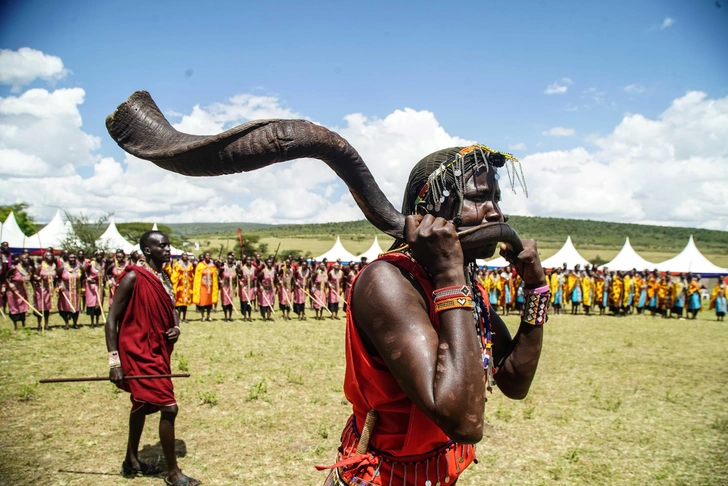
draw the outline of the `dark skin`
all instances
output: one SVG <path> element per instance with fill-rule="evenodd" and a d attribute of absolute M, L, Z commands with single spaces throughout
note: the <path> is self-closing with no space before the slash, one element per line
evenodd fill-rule
<path fill-rule="evenodd" d="M 263 286 L 262 282 L 263 282 L 264 271 L 273 268 L 273 260 L 270 258 L 263 263 L 259 269 L 256 277 L 258 282 L 258 285 L 262 287 Z M 264 296 L 259 304 L 263 307 L 266 307 L 265 317 L 263 319 L 264 321 L 268 321 L 272 320 L 272 307 L 273 303 L 266 300 L 265 294 L 261 294 Z"/>
<path fill-rule="evenodd" d="M 300 263 L 299 271 L 302 276 L 306 275 L 309 269 L 308 264 L 305 260 Z M 307 276 L 304 280 L 302 284 L 300 284 L 294 281 L 294 287 L 301 287 L 307 291 L 307 286 L 308 282 L 306 280 Z M 299 320 L 306 320 L 305 309 L 305 304 L 302 310 L 298 316 Z"/>
<path fill-rule="evenodd" d="M 96 284 L 96 290 L 98 303 L 100 307 L 102 303 L 101 299 L 103 288 L 99 281 L 102 277 L 101 273 L 95 277 L 90 277 L 91 269 L 91 264 L 86 266 L 85 271 L 87 281 L 92 284 Z M 93 259 L 96 265 L 100 268 L 102 268 L 103 262 L 103 253 L 98 250 L 93 253 Z M 91 327 L 94 328 L 100 324 L 100 315 L 91 316 Z"/>
<path fill-rule="evenodd" d="M 118 336 L 122 318 L 130 301 L 136 280 L 136 273 L 131 272 L 123 277 L 117 289 L 114 301 L 108 315 L 106 326 L 106 342 L 108 351 L 118 350 Z M 160 407 L 159 436 L 168 469 L 168 480 L 174 482 L 187 478 L 179 468 L 174 447 L 175 441 L 175 434 L 174 425 L 178 410 L 178 405 Z M 142 408 L 134 412 L 130 413 L 128 442 L 125 463 L 131 467 L 138 468 L 140 463 L 138 456 L 138 447 L 145 423 L 145 418 L 149 410 L 150 404 L 144 404 Z M 170 261 L 170 242 L 166 235 L 159 233 L 150 236 L 143 250 L 144 257 L 148 265 L 157 272 L 162 272 L 163 265 Z M 171 342 L 177 342 L 180 333 L 178 316 L 175 312 L 175 325 L 165 332 L 165 338 Z M 109 379 L 116 384 L 122 383 L 124 375 L 122 367 L 110 368 Z M 191 479 L 190 486 L 200 484 L 195 480 Z"/>
<path fill-rule="evenodd" d="M 49 317 L 50 313 L 48 309 L 39 308 L 38 310 L 42 312 L 43 316 L 36 314 L 38 325 L 37 331 L 42 331 L 43 327 L 41 321 L 44 320 L 44 326 L 46 330 L 49 330 Z M 41 281 L 47 277 L 42 277 L 40 273 L 41 269 L 41 265 L 38 265 L 35 270 L 33 278 L 37 285 L 43 286 L 44 282 Z M 53 265 L 55 261 L 52 254 L 52 249 L 48 248 L 43 255 L 43 261 L 48 265 Z M 53 289 L 53 282 L 50 282 L 49 289 Z"/>
<path fill-rule="evenodd" d="M 252 261 L 250 257 L 245 257 L 244 262 L 244 267 L 246 268 L 246 272 L 247 277 L 243 277 L 243 266 L 238 267 L 237 272 L 238 273 L 239 285 L 244 285 L 250 290 L 252 282 L 250 280 L 249 273 L 252 268 Z M 243 319 L 248 321 L 252 321 L 252 306 L 243 312 Z"/>
<path fill-rule="evenodd" d="M 455 309 L 440 313 L 440 330 L 438 335 L 430 322 L 427 302 L 422 289 L 408 273 L 389 263 L 380 261 L 370 265 L 370 269 L 362 274 L 354 290 L 351 310 L 365 344 L 371 353 L 380 355 L 406 395 L 454 441 L 469 444 L 482 440 L 485 385 L 485 378 L 472 312 L 466 309 Z M 495 245 L 464 254 L 457 235 L 458 228 L 452 223 L 456 206 L 452 198 L 444 202 L 440 211 L 434 214 L 408 216 L 405 223 L 405 236 L 414 257 L 433 277 L 434 288 L 465 285 L 464 265 L 467 261 L 492 255 Z M 525 397 L 535 374 L 541 350 L 543 331 L 541 327 L 521 324 L 514 339 L 496 312 L 491 309 L 491 321 L 493 329 L 493 355 L 495 364 L 500 366 L 495 382 L 508 398 L 521 399 Z M 488 172 L 481 170 L 466 181 L 461 229 L 483 223 L 503 221 L 504 217 L 498 206 L 500 192 L 492 170 Z M 547 285 L 534 240 L 523 240 L 524 250 L 516 256 L 505 245 L 501 245 L 501 253 L 522 277 L 526 288 L 535 288 Z"/>
<path fill-rule="evenodd" d="M 224 313 L 224 321 L 232 321 L 232 315 L 233 311 L 232 309 L 228 310 L 223 309 Z M 226 262 L 228 266 L 234 266 L 235 262 L 234 255 L 230 254 L 227 257 Z M 232 282 L 230 282 L 230 289 L 225 291 L 230 293 L 229 297 L 232 302 L 232 300 L 234 295 L 233 286 Z M 218 274 L 222 277 L 222 271 Z"/>
<path fill-rule="evenodd" d="M 69 289 L 67 292 L 62 285 L 58 285 L 57 292 L 61 295 L 60 299 L 71 299 L 71 293 L 78 289 Z M 71 317 L 74 329 L 78 328 L 79 309 L 77 307 Z M 77 263 L 77 259 L 75 253 L 70 253 L 68 256 L 68 262 L 71 267 L 75 267 Z M 62 266 L 57 269 L 57 282 L 62 282 L 62 277 L 64 268 Z M 64 329 L 69 330 L 69 317 L 63 316 L 65 322 Z M 76 285 L 80 285 L 79 281 Z"/>
<path fill-rule="evenodd" d="M 21 254 L 19 258 L 19 265 L 23 267 L 26 271 L 30 269 L 29 258 L 27 254 Z M 11 292 L 15 291 L 16 287 L 14 283 L 10 281 L 17 269 L 13 269 L 8 275 L 8 287 Z M 23 328 L 26 324 L 25 321 L 25 317 L 24 316 L 21 322 Z M 14 329 L 18 331 L 18 323 L 14 321 Z M 31 297 L 25 296 L 29 299 Z"/>
<path fill-rule="evenodd" d="M 182 322 L 187 322 L 187 308 L 185 305 L 184 308 L 177 308 L 178 313 Z M 188 254 L 185 252 L 181 254 L 181 259 L 185 264 L 188 262 L 189 258 Z"/>

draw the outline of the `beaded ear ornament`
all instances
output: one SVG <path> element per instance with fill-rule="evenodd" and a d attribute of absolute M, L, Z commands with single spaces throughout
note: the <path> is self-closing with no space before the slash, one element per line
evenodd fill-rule
<path fill-rule="evenodd" d="M 466 181 L 465 174 L 471 168 L 477 169 L 483 166 L 487 173 L 490 165 L 497 169 L 505 165 L 511 189 L 515 193 L 515 183 L 518 182 L 527 198 L 528 192 L 521 164 L 518 159 L 509 154 L 495 151 L 484 145 L 476 144 L 461 149 L 451 160 L 443 163 L 429 175 L 428 179 L 419 192 L 414 202 L 414 209 L 422 208 L 429 212 L 434 210 L 439 211 L 443 202 L 454 192 L 459 202 L 459 207 L 455 221 L 457 225 L 460 220 L 464 199 L 463 195 Z M 472 154 L 473 162 L 466 163 L 466 157 Z"/>

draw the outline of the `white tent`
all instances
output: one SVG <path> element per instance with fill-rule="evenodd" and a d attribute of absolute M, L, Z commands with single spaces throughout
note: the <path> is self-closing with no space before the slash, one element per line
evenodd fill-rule
<path fill-rule="evenodd" d="M 351 261 L 356 261 L 357 257 L 345 249 L 342 244 L 338 235 L 336 241 L 332 248 L 328 251 L 322 255 L 316 257 L 315 260 L 320 261 L 326 258 L 330 262 L 337 261 L 335 260 L 340 259 L 342 263 L 347 263 Z"/>
<path fill-rule="evenodd" d="M 378 237 L 376 236 L 370 248 L 365 252 L 356 257 L 355 260 L 359 261 L 366 256 L 367 261 L 370 262 L 374 261 L 383 251 L 378 242 Z"/>
<path fill-rule="evenodd" d="M 696 246 L 692 234 L 687 244 L 683 250 L 676 256 L 655 266 L 660 272 L 683 273 L 690 273 L 699 274 L 703 277 L 708 277 L 720 275 L 728 275 L 728 269 L 719 267 L 708 260 L 699 250 Z"/>
<path fill-rule="evenodd" d="M 501 256 L 496 258 L 488 261 L 480 259 L 476 260 L 476 264 L 480 267 L 485 267 L 486 265 L 489 269 L 492 268 L 502 268 L 510 264 L 506 259 Z"/>
<path fill-rule="evenodd" d="M 652 270 L 656 265 L 642 258 L 632 247 L 628 236 L 622 248 L 616 256 L 609 262 L 600 267 L 601 268 L 607 267 L 609 270 L 622 271 L 626 271 L 635 269 L 639 271 L 646 270 Z"/>
<path fill-rule="evenodd" d="M 99 238 L 96 242 L 96 247 L 104 247 L 111 251 L 115 251 L 121 248 L 123 252 L 128 255 L 133 251 L 138 249 L 138 245 L 136 246 L 130 243 L 122 237 L 117 228 L 113 219 L 112 218 L 108 227 L 104 233 Z"/>
<path fill-rule="evenodd" d="M 568 269 L 573 269 L 577 263 L 583 268 L 590 263 L 580 255 L 574 246 L 570 236 L 568 236 L 566 242 L 558 252 L 552 256 L 542 261 L 543 268 L 554 268 L 563 266 L 565 262 Z"/>
<path fill-rule="evenodd" d="M 69 221 L 64 224 L 59 210 L 47 225 L 34 235 L 26 238 L 25 248 L 32 249 L 46 248 L 48 247 L 59 248 L 68 237 L 73 235 L 73 230 Z"/>
<path fill-rule="evenodd" d="M 0 233 L 0 242 L 8 242 L 10 248 L 21 249 L 24 247 L 26 237 L 18 225 L 13 212 L 11 212 L 3 224 Z"/>

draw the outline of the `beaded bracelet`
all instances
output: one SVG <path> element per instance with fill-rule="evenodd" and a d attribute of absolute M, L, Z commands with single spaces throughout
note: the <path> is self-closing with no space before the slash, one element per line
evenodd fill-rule
<path fill-rule="evenodd" d="M 108 360 L 109 366 L 110 368 L 114 368 L 121 367 L 121 363 L 118 351 L 112 351 L 108 353 Z"/>
<path fill-rule="evenodd" d="M 461 292 L 456 292 L 458 293 L 453 293 L 448 295 L 440 296 L 436 297 L 434 300 L 435 304 L 443 301 L 448 300 L 459 298 L 464 299 L 472 299 L 471 295 L 466 294 Z"/>
<path fill-rule="evenodd" d="M 441 301 L 435 303 L 435 311 L 438 313 L 447 310 L 461 308 L 473 310 L 472 298 L 468 297 L 458 297 Z"/>
<path fill-rule="evenodd" d="M 466 285 L 461 286 L 453 286 L 437 289 L 432 292 L 432 296 L 435 301 L 450 297 L 472 297 L 472 290 Z"/>
<path fill-rule="evenodd" d="M 531 293 L 525 296 L 524 308 L 521 313 L 521 319 L 523 323 L 525 323 L 536 326 L 541 326 L 548 320 L 547 309 L 550 302 L 551 293 L 548 291 L 540 293 Z"/>

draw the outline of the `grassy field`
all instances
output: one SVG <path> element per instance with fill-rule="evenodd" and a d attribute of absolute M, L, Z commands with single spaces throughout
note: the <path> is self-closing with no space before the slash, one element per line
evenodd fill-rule
<path fill-rule="evenodd" d="M 486 406 L 486 436 L 477 451 L 481 462 L 466 471 L 459 485 L 514 484 L 713 485 L 728 483 L 728 323 L 718 323 L 707 312 L 696 321 L 666 320 L 643 316 L 615 317 L 552 316 L 547 326 L 540 368 L 528 397 L 522 401 L 507 400 L 496 389 Z M 341 390 L 344 371 L 344 321 L 188 323 L 173 354 L 173 369 L 192 373 L 192 377 L 174 382 L 181 411 L 177 422 L 178 449 L 182 470 L 209 485 L 285 484 L 318 485 L 325 479 L 312 465 L 333 463 L 339 435 L 350 410 Z M 40 377 L 105 375 L 107 371 L 103 330 L 87 328 L 67 331 L 57 328 L 42 334 L 29 330 L 13 331 L 8 320 L 0 326 L 0 484 L 27 485 L 162 485 L 161 478 L 122 479 L 118 474 L 125 446 L 129 397 L 106 382 L 38 385 Z M 157 416 L 150 416 L 141 442 L 143 459 L 157 463 L 162 461 L 156 428 Z M 518 324 L 513 316 L 506 318 L 512 328 Z M 60 326 L 60 318 L 53 316 L 52 324 Z"/>

